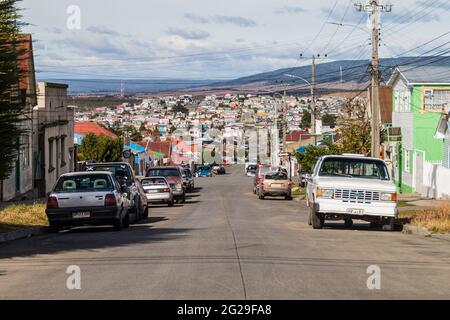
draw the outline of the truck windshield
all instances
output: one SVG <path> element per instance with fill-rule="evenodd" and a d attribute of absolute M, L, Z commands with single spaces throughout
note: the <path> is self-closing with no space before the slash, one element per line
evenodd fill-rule
<path fill-rule="evenodd" d="M 180 177 L 180 173 L 178 169 L 172 168 L 166 168 L 168 169 L 162 168 L 158 168 L 160 169 L 149 169 L 147 172 L 146 176 L 149 177 L 153 176 L 172 177 Z"/>
<path fill-rule="evenodd" d="M 376 160 L 370 159 L 337 158 L 331 158 L 333 157 L 324 159 L 319 172 L 319 176 L 337 176 L 361 178 L 370 179 L 389 180 L 389 176 L 387 168 L 384 162 Z"/>

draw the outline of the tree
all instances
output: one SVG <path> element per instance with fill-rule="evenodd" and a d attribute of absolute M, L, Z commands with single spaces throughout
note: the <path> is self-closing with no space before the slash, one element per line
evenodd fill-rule
<path fill-rule="evenodd" d="M 329 138 L 325 138 L 323 144 L 319 146 L 311 145 L 307 146 L 305 152 L 301 153 L 297 152 L 294 154 L 297 160 L 300 165 L 302 172 L 311 173 L 314 166 L 319 157 L 326 155 L 332 155 L 341 154 L 342 151 L 339 145 L 333 143 L 333 141 Z"/>
<path fill-rule="evenodd" d="M 338 126 L 337 133 L 340 138 L 338 142 L 343 151 L 346 152 L 368 155 L 371 150 L 371 133 L 370 120 L 368 116 L 366 102 L 361 99 L 350 99 L 345 101 L 341 110 L 341 114 L 336 121 Z"/>
<path fill-rule="evenodd" d="M 311 127 L 311 113 L 308 111 L 306 109 L 303 113 L 301 121 L 300 126 L 302 129 L 306 129 Z"/>
<path fill-rule="evenodd" d="M 122 142 L 120 138 L 112 138 L 105 136 L 97 136 L 91 133 L 85 136 L 80 146 L 78 156 L 80 160 L 93 160 L 97 162 L 113 162 L 120 161 L 122 157 L 123 146 Z"/>
<path fill-rule="evenodd" d="M 18 0 L 5 0 L 0 2 L 0 146 L 0 181 L 9 178 L 18 155 L 22 136 L 27 133 L 21 124 L 25 119 L 25 104 L 22 100 L 23 96 L 19 88 L 21 73 L 19 65 L 19 61 L 24 53 L 24 50 L 18 48 L 18 44 L 24 40 L 20 38 L 20 27 L 24 24 L 18 21 L 20 17 L 18 10 L 16 6 Z"/>
<path fill-rule="evenodd" d="M 177 103 L 173 108 L 173 110 L 172 108 L 173 113 L 179 113 L 188 114 L 188 112 L 189 112 L 187 108 L 180 103 Z"/>
<path fill-rule="evenodd" d="M 336 124 L 336 119 L 337 117 L 328 113 L 325 113 L 322 117 L 322 124 L 325 126 L 329 126 L 330 128 L 334 128 Z"/>
<path fill-rule="evenodd" d="M 143 138 L 139 131 L 137 130 L 135 126 L 131 125 L 126 125 L 123 130 L 127 133 L 129 137 L 132 141 L 136 141 L 136 142 L 144 140 L 143 139 Z"/>

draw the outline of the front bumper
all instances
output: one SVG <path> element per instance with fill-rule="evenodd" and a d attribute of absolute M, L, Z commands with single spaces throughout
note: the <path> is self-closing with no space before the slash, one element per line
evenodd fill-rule
<path fill-rule="evenodd" d="M 342 200 L 332 199 L 328 199 L 318 198 L 315 203 L 317 211 L 321 213 L 332 214 L 337 214 L 359 216 L 395 217 L 397 217 L 397 206 L 396 202 L 374 201 L 370 203 L 359 203 L 343 202 Z M 354 212 L 361 211 L 358 213 Z"/>
<path fill-rule="evenodd" d="M 46 209 L 46 214 L 48 218 L 49 222 L 54 223 L 53 222 L 57 223 L 74 225 L 97 224 L 107 223 L 115 220 L 120 218 L 121 209 L 113 206 L 114 207 L 91 207 L 69 208 Z M 72 214 L 76 212 L 90 212 L 90 217 L 86 218 L 73 218 Z"/>

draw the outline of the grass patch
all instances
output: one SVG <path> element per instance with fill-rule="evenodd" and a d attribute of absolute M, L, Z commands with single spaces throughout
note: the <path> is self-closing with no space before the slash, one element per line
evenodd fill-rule
<path fill-rule="evenodd" d="M 292 188 L 292 196 L 305 196 L 306 194 L 306 190 L 307 189 L 303 188 L 295 187 L 297 188 Z"/>
<path fill-rule="evenodd" d="M 446 233 L 450 232 L 450 202 L 447 203 L 436 208 L 424 210 L 420 210 L 416 211 L 414 215 L 411 216 L 410 221 L 411 225 L 428 228 L 432 233 Z"/>
<path fill-rule="evenodd" d="M 409 202 L 403 201 L 398 201 L 397 204 L 398 207 L 408 207 L 417 206 L 414 204 Z"/>
<path fill-rule="evenodd" d="M 34 227 L 41 226 L 48 226 L 48 220 L 45 213 L 45 209 L 46 205 L 42 203 L 35 203 L 30 205 L 16 204 L 12 204 L 0 210 L 0 232 L 6 232 L 24 228 Z"/>

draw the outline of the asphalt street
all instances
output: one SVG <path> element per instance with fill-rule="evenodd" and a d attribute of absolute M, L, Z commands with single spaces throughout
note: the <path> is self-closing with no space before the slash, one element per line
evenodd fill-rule
<path fill-rule="evenodd" d="M 242 165 L 229 168 L 227 175 L 208 178 L 196 178 L 196 192 L 191 194 L 186 204 L 173 207 L 152 206 L 149 219 L 120 232 L 113 231 L 111 227 L 89 227 L 29 238 L 0 245 L 0 299 L 260 299 L 417 299 L 450 299 L 450 243 L 445 240 L 369 229 L 366 222 L 357 223 L 350 229 L 345 229 L 340 222 L 328 223 L 324 230 L 313 230 L 307 223 L 307 209 L 304 201 L 277 199 L 259 200 L 252 192 L 252 179 L 245 177 Z M 66 285 L 67 268 L 72 265 L 79 266 L 81 271 L 81 290 L 69 290 Z M 371 290 L 367 288 L 368 266 L 379 266 L 381 288 Z"/>

